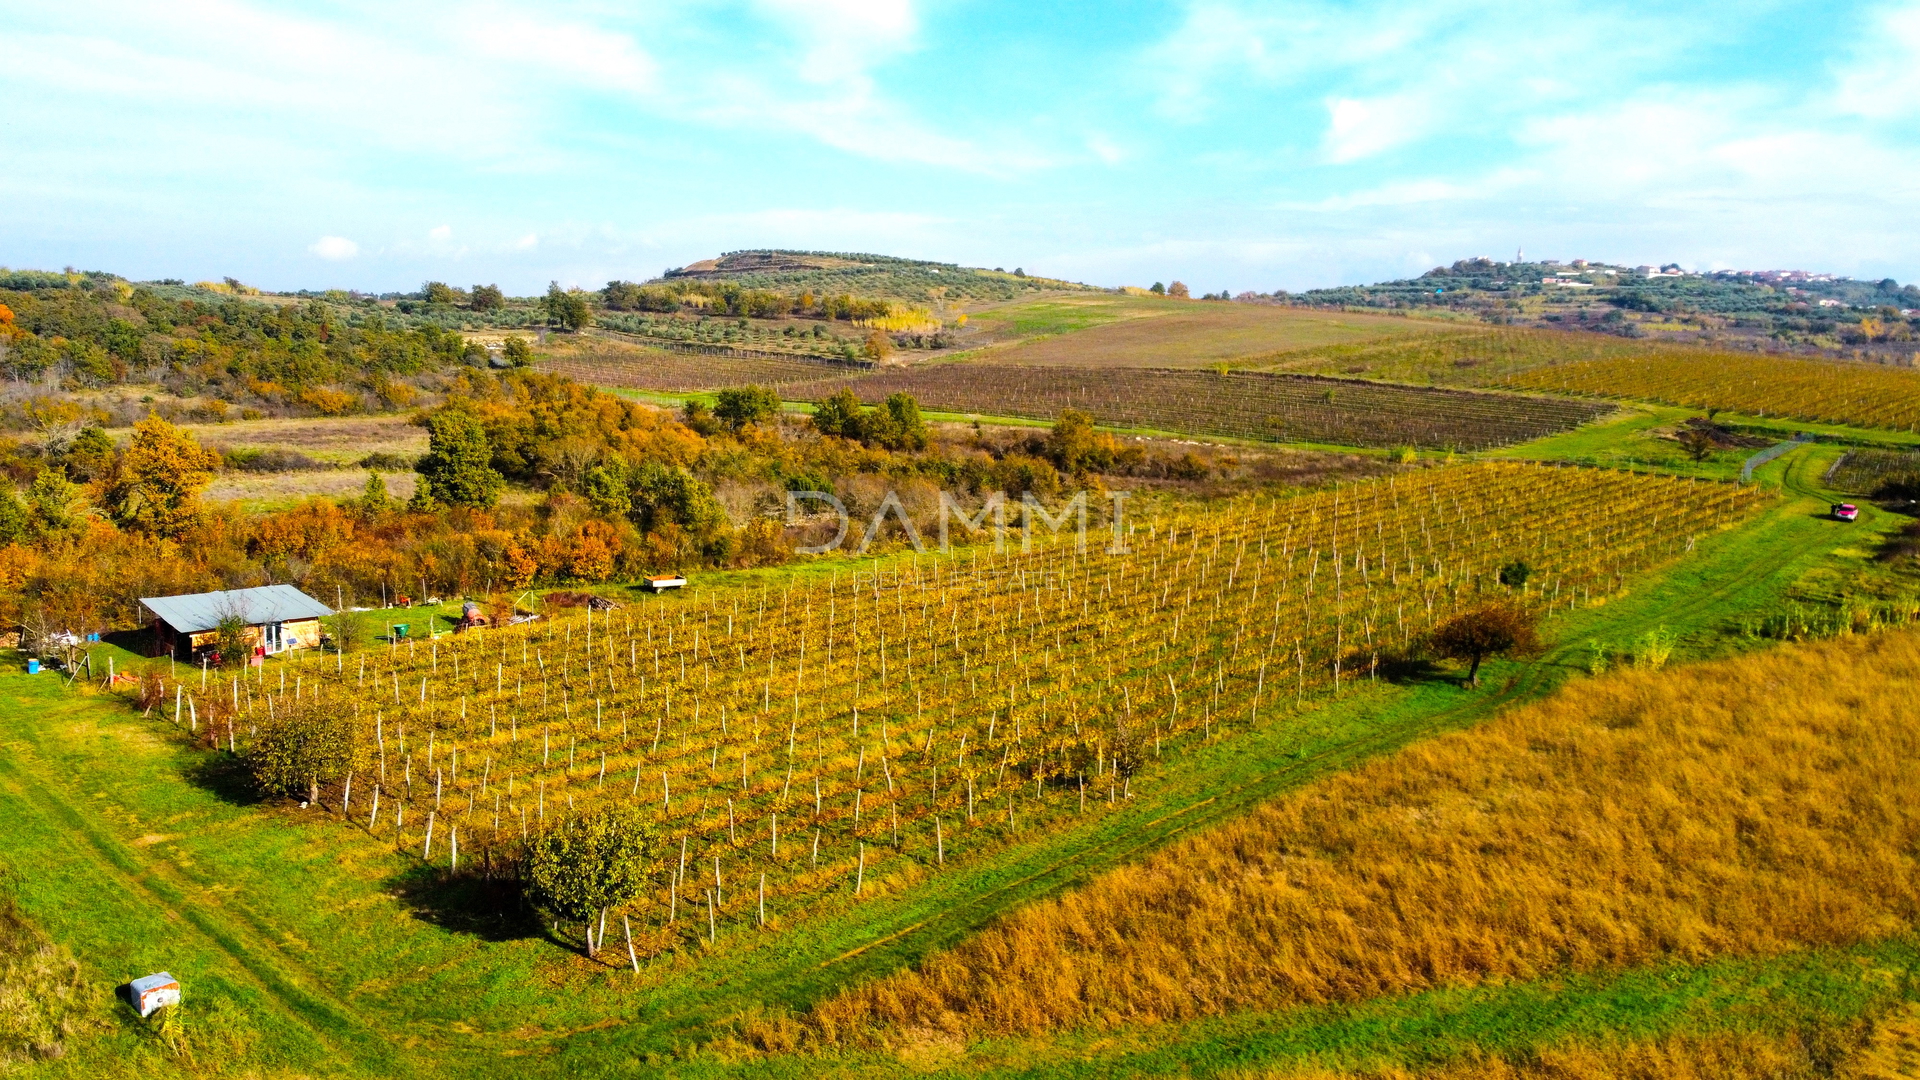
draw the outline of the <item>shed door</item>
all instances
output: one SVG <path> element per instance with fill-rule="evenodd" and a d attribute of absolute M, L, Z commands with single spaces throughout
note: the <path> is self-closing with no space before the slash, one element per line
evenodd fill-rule
<path fill-rule="evenodd" d="M 283 633 L 283 624 L 279 622 L 266 623 L 264 637 L 265 649 L 269 654 L 280 652 L 284 646 Z"/>

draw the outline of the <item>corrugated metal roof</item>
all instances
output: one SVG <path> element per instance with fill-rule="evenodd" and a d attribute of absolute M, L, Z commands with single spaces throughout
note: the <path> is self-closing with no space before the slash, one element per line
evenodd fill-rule
<path fill-rule="evenodd" d="M 231 614 L 238 614 L 250 625 L 327 616 L 333 611 L 293 586 L 283 584 L 246 589 L 141 599 L 142 604 L 180 633 L 197 633 L 215 629 L 221 620 Z"/>

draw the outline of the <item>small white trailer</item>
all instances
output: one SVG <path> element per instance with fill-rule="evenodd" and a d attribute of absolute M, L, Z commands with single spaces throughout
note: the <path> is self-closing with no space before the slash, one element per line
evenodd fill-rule
<path fill-rule="evenodd" d="M 178 1005 L 181 999 L 181 988 L 178 980 L 169 973 L 162 972 L 133 980 L 129 985 L 129 999 L 138 1014 L 144 1018 L 163 1007 Z"/>

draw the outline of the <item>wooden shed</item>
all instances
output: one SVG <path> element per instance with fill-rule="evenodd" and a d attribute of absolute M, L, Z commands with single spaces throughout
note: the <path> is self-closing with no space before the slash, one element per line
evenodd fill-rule
<path fill-rule="evenodd" d="M 141 603 L 154 614 L 155 655 L 171 655 L 190 660 L 200 651 L 217 646 L 219 624 L 230 616 L 237 616 L 247 624 L 246 639 L 250 652 L 278 653 L 289 649 L 318 647 L 321 635 L 320 618 L 333 614 L 332 610 L 291 585 L 275 585 L 254 588 L 141 599 Z"/>

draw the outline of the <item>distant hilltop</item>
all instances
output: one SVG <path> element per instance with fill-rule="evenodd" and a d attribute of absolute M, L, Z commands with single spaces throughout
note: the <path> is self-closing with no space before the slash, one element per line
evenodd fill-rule
<path fill-rule="evenodd" d="M 987 302 L 1005 300 L 1039 290 L 1081 290 L 1095 288 L 1079 283 L 1028 274 L 1023 267 L 987 269 L 868 253 L 753 249 L 723 253 L 719 256 L 664 270 L 652 284 L 705 281 L 779 292 L 851 295 L 918 302 Z"/>
<path fill-rule="evenodd" d="M 871 267 L 882 261 L 879 257 L 772 250 L 749 250 L 723 254 L 717 258 L 696 261 L 678 270 L 668 270 L 663 276 L 667 278 L 684 277 L 718 277 L 736 274 L 793 272 Z M 911 260 L 884 260 L 910 264 Z M 943 264 L 917 264 L 937 267 Z"/>

